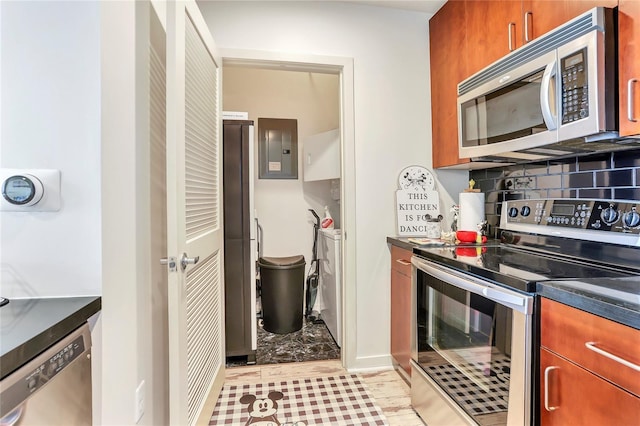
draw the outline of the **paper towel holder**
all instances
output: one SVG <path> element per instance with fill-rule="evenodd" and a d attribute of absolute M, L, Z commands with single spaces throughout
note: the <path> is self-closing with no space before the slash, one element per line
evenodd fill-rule
<path fill-rule="evenodd" d="M 475 180 L 471 179 L 469 181 L 469 187 L 464 189 L 464 192 L 469 192 L 478 193 L 482 191 L 478 188 L 473 188 L 475 185 Z"/>

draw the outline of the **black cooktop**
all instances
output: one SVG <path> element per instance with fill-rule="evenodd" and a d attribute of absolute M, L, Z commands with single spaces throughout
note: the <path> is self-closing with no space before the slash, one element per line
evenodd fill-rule
<path fill-rule="evenodd" d="M 486 245 L 466 245 L 414 248 L 414 254 L 440 264 L 445 265 L 459 271 L 492 281 L 498 284 L 526 292 L 535 292 L 537 282 L 553 280 L 595 278 L 614 278 L 630 276 L 633 272 L 623 270 L 602 265 L 597 265 L 587 259 L 569 255 L 561 256 L 551 253 L 545 253 L 503 244 L 490 244 Z"/>

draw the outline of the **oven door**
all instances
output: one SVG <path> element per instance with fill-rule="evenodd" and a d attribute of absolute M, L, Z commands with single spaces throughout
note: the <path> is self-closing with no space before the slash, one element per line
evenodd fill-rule
<path fill-rule="evenodd" d="M 451 424 L 492 425 L 511 424 L 529 424 L 531 418 L 532 328 L 533 296 L 509 290 L 413 256 L 412 387 L 412 406 L 428 425 Z"/>

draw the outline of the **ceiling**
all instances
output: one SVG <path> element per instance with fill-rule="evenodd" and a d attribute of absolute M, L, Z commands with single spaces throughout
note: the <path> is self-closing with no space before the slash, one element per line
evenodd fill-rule
<path fill-rule="evenodd" d="M 445 0 L 412 1 L 398 0 L 385 0 L 387 1 L 379 0 L 356 0 L 352 1 L 348 1 L 348 3 L 362 4 L 399 9 L 423 12 L 433 14 L 447 1 Z"/>

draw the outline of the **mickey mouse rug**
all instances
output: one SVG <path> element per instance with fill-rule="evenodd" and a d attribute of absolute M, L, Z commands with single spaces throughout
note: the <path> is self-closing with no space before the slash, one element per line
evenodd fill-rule
<path fill-rule="evenodd" d="M 357 375 L 343 375 L 343 376 L 311 378 L 264 384 L 224 385 L 211 419 L 209 425 L 296 426 L 325 425 L 389 425 L 380 408 L 369 394 L 364 384 Z"/>

